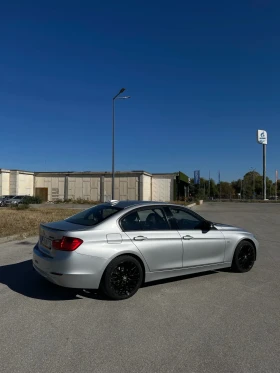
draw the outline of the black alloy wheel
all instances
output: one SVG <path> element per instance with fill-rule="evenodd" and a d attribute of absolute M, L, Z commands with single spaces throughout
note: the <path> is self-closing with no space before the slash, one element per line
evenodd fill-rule
<path fill-rule="evenodd" d="M 250 271 L 252 268 L 256 259 L 255 246 L 249 241 L 244 240 L 239 243 L 235 251 L 234 257 L 233 260 L 232 267 L 234 271 L 242 273 Z"/>
<path fill-rule="evenodd" d="M 128 255 L 124 255 L 116 258 L 109 264 L 104 273 L 101 285 L 101 289 L 106 295 L 112 299 L 118 300 L 125 299 L 129 298 L 135 294 L 141 285 L 143 280 L 143 271 L 141 265 L 138 260 L 133 257 Z"/>

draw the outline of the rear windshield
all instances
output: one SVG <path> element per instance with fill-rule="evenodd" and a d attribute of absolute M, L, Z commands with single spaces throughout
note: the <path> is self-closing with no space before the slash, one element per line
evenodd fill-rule
<path fill-rule="evenodd" d="M 71 223 L 76 224 L 87 226 L 92 226 L 96 225 L 121 210 L 123 209 L 109 205 L 102 204 L 100 205 L 94 206 L 93 208 L 83 211 L 67 219 L 66 220 L 66 221 Z"/>

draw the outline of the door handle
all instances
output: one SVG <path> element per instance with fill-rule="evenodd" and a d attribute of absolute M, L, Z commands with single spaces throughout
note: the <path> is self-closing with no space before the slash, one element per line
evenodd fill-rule
<path fill-rule="evenodd" d="M 147 239 L 147 237 L 141 236 L 138 236 L 134 237 L 134 240 L 137 241 L 142 241 Z"/>
<path fill-rule="evenodd" d="M 189 235 L 188 235 L 181 237 L 185 240 L 189 240 L 193 239 L 193 237 Z"/>

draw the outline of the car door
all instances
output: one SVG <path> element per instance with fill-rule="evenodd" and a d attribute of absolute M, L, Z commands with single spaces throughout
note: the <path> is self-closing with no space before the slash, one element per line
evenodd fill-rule
<path fill-rule="evenodd" d="M 157 207 L 139 208 L 134 210 L 126 215 L 120 222 L 122 229 L 135 245 L 144 257 L 151 272 L 182 268 L 183 245 L 180 235 L 177 231 L 171 230 L 162 208 L 155 206 Z"/>
<path fill-rule="evenodd" d="M 192 212 L 185 209 L 174 207 L 170 207 L 169 210 L 170 214 L 167 213 L 168 218 L 173 220 L 177 224 L 177 228 L 183 243 L 183 267 L 199 266 L 225 262 L 224 261 L 225 251 L 225 239 L 222 233 L 215 228 L 207 229 L 208 230 L 203 229 L 203 222 L 206 222 L 202 218 Z"/>

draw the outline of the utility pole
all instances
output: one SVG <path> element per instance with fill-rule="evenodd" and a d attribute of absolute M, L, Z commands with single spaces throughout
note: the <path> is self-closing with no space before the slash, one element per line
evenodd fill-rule
<path fill-rule="evenodd" d="M 122 88 L 117 95 L 114 96 L 112 102 L 112 194 L 111 199 L 114 200 L 114 196 L 115 174 L 115 100 L 118 99 L 129 99 L 130 97 L 131 96 L 127 96 L 119 97 L 120 93 L 121 95 L 125 90 L 125 88 Z"/>
<path fill-rule="evenodd" d="M 278 194 L 277 196 L 278 191 L 277 188 L 278 190 L 277 186 L 278 180 L 278 170 L 276 170 L 275 175 L 275 200 L 279 199 L 278 198 Z"/>
<path fill-rule="evenodd" d="M 268 140 L 267 139 L 267 132 L 263 130 L 257 130 L 257 142 L 261 144 L 262 144 L 263 148 L 263 199 L 266 200 L 266 148 Z"/>
<path fill-rule="evenodd" d="M 211 195 L 211 189 L 210 176 L 210 172 L 209 170 L 209 175 L 208 190 L 208 195 L 210 201 Z"/>
<path fill-rule="evenodd" d="M 255 200 L 255 169 L 253 172 L 253 197 Z"/>
<path fill-rule="evenodd" d="M 266 197 L 266 146 L 268 145 L 264 144 L 263 145 L 263 198 L 264 200 L 268 199 Z"/>
<path fill-rule="evenodd" d="M 221 184 L 220 171 L 219 172 L 219 197 L 221 201 Z"/>

